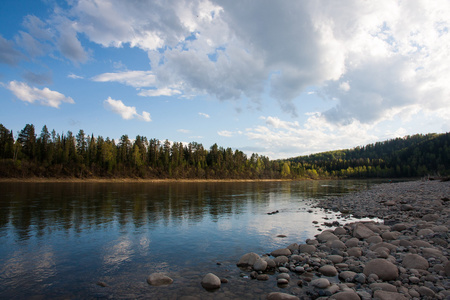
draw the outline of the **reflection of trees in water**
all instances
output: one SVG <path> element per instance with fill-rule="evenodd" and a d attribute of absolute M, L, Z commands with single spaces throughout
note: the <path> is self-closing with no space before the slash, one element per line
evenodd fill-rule
<path fill-rule="evenodd" d="M 138 228 L 144 226 L 154 227 L 161 226 L 181 226 L 200 222 L 207 217 L 215 221 L 222 217 L 241 214 L 267 203 L 275 196 L 288 200 L 294 198 L 315 198 L 347 191 L 353 185 L 348 181 L 305 181 L 301 182 L 238 182 L 214 183 L 96 183 L 0 183 L 0 237 L 6 236 L 9 225 L 13 228 L 16 238 L 21 240 L 36 236 L 41 236 L 56 230 L 68 233 L 72 231 L 79 233 L 88 229 L 106 229 L 118 225 L 123 228 L 131 224 Z M 356 185 L 365 186 L 362 181 Z"/>

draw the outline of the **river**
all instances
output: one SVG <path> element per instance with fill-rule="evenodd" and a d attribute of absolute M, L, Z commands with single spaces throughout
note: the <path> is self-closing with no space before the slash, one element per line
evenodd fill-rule
<path fill-rule="evenodd" d="M 275 280 L 263 282 L 248 279 L 235 264 L 246 252 L 267 253 L 294 243 L 301 243 L 317 234 L 323 222 L 344 222 L 339 215 L 312 207 L 317 199 L 333 196 L 367 187 L 380 181 L 347 181 L 211 182 L 126 183 L 0 183 L 0 298 L 29 299 L 69 298 L 73 299 L 124 298 L 182 299 L 193 295 L 200 299 L 265 298 L 267 291 L 289 291 L 277 287 Z M 201 278 L 210 271 L 230 281 L 213 293 L 204 290 L 200 284 Z M 174 279 L 174 284 L 164 287 L 154 287 L 147 284 L 146 279 L 152 272 L 163 272 Z"/>

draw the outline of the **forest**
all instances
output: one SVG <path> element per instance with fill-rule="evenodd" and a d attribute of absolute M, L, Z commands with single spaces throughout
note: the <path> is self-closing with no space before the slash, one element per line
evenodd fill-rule
<path fill-rule="evenodd" d="M 267 157 L 253 154 L 249 157 L 241 151 L 220 147 L 216 143 L 207 149 L 201 144 L 195 142 L 187 143 L 162 141 L 138 135 L 134 140 L 123 134 L 118 141 L 93 134 L 87 135 L 82 129 L 75 135 L 70 131 L 60 134 L 44 126 L 38 135 L 33 124 L 28 124 L 14 137 L 13 131 L 0 124 L 0 177 L 7 178 L 48 177 L 64 178 L 68 177 L 83 178 L 98 178 L 189 179 L 310 179 L 333 178 L 367 178 L 416 177 L 430 175 L 446 176 L 450 174 L 450 133 L 407 136 L 351 149 L 325 152 L 281 160 L 271 160 Z"/>

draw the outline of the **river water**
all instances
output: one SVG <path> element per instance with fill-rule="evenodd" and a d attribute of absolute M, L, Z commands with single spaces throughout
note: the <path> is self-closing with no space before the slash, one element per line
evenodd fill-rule
<path fill-rule="evenodd" d="M 234 299 L 239 298 L 264 299 L 269 291 L 288 291 L 295 288 L 295 283 L 283 289 L 277 287 L 275 278 L 263 283 L 248 279 L 236 265 L 240 257 L 247 252 L 255 252 L 261 255 L 294 243 L 301 243 L 319 233 L 320 223 L 333 221 L 346 222 L 339 215 L 311 207 L 316 200 L 369 187 L 374 181 L 288 181 L 282 182 L 227 182 L 115 183 L 0 183 L 0 299 L 131 299 L 135 298 L 168 299 L 181 299 L 192 296 L 202 299 Z M 200 284 L 202 277 L 210 271 L 229 281 L 215 292 L 205 291 Z M 155 287 L 147 284 L 146 279 L 152 272 L 164 272 L 175 280 L 171 286 Z"/>

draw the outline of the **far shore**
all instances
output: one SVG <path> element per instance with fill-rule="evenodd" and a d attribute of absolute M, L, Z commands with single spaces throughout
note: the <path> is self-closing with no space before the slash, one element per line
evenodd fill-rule
<path fill-rule="evenodd" d="M 29 178 L 0 178 L 0 183 L 69 183 L 184 183 L 199 182 L 197 183 L 210 182 L 271 182 L 294 181 L 291 179 L 154 179 L 132 178 L 63 178 L 41 177 L 31 177 Z M 311 180 L 309 179 L 301 179 L 304 180 Z"/>

